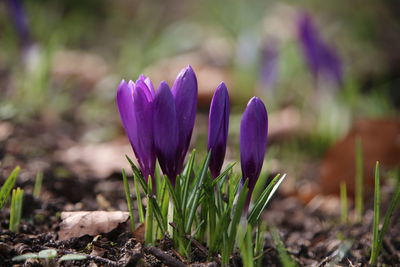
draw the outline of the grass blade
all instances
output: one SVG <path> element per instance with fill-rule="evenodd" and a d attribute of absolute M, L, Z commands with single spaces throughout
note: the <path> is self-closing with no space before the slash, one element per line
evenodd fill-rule
<path fill-rule="evenodd" d="M 380 210 L 380 179 L 379 166 L 379 162 L 376 162 L 375 173 L 375 177 L 374 198 L 374 208 L 373 229 L 373 235 L 371 249 L 371 255 L 369 263 L 372 265 L 375 265 L 377 261 L 378 255 L 379 230 Z"/>
<path fill-rule="evenodd" d="M 251 211 L 248 217 L 248 220 L 249 224 L 254 225 L 259 219 L 263 211 L 271 198 L 279 186 L 285 178 L 286 174 L 282 175 L 278 174 L 274 178 L 263 192 L 260 197 L 258 201 L 254 206 Z"/>
<path fill-rule="evenodd" d="M 40 196 L 43 180 L 43 171 L 42 173 L 41 171 L 37 173 L 34 186 L 33 192 L 33 196 L 37 198 L 41 197 Z"/>
<path fill-rule="evenodd" d="M 355 179 L 355 208 L 358 219 L 359 220 L 361 220 L 363 216 L 363 193 L 364 189 L 363 172 L 363 157 L 362 144 L 360 136 L 357 136 L 356 140 L 355 155 L 355 164 L 356 168 Z"/>
<path fill-rule="evenodd" d="M 6 180 L 0 190 L 0 210 L 3 208 L 13 188 L 20 170 L 20 168 L 18 165 L 11 173 Z"/>
<path fill-rule="evenodd" d="M 125 171 L 126 170 L 122 169 L 123 182 L 126 200 L 129 213 L 130 217 L 130 228 L 131 232 L 134 232 L 135 228 L 134 216 L 133 212 L 133 208 L 130 190 L 128 181 L 126 175 Z"/>
<path fill-rule="evenodd" d="M 144 223 L 145 218 L 144 216 L 144 212 L 142 202 L 141 194 L 139 188 L 139 182 L 137 177 L 135 174 L 133 175 L 134 183 L 136 198 L 137 206 L 139 215 L 139 219 L 140 223 Z"/>
<path fill-rule="evenodd" d="M 271 227 L 270 229 L 271 235 L 277 250 L 281 263 L 283 267 L 295 267 L 296 265 L 293 261 L 292 259 L 287 252 L 287 251 L 281 238 L 280 237 L 279 232 L 275 227 Z"/>
<path fill-rule="evenodd" d="M 380 251 L 382 247 L 383 240 L 386 233 L 390 224 L 390 223 L 393 213 L 399 205 L 400 203 L 400 181 L 398 180 L 397 182 L 394 196 L 393 196 L 389 207 L 385 214 L 382 228 L 379 233 L 378 240 L 377 254 L 379 255 Z"/>
<path fill-rule="evenodd" d="M 193 191 L 193 196 L 191 205 L 188 208 L 188 219 L 186 222 L 185 227 L 185 231 L 186 233 L 190 233 L 190 232 L 195 214 L 199 204 L 200 195 L 202 190 L 201 190 L 205 177 L 207 174 L 208 167 L 211 153 L 209 152 L 206 157 L 201 168 L 201 169 L 198 180 Z"/>
<path fill-rule="evenodd" d="M 340 197 L 341 215 L 341 222 L 342 224 L 346 224 L 348 220 L 348 205 L 347 192 L 347 188 L 346 183 L 342 181 L 340 184 Z"/>

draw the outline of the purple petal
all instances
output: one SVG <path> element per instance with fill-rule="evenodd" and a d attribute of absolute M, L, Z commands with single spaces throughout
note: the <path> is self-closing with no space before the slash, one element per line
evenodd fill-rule
<path fill-rule="evenodd" d="M 209 120 L 208 139 L 208 150 L 212 149 L 209 168 L 213 177 L 216 178 L 220 173 L 221 168 L 223 164 L 226 151 L 227 138 L 228 134 L 229 122 L 229 114 L 230 110 L 229 101 L 229 97 L 226 85 L 222 82 L 217 88 L 213 96 L 210 108 Z"/>
<path fill-rule="evenodd" d="M 249 102 L 243 115 L 240 128 L 240 156 L 243 179 L 249 179 L 249 197 L 253 190 L 261 171 L 266 150 L 268 129 L 268 115 L 264 104 L 259 98 L 253 97 Z"/>
<path fill-rule="evenodd" d="M 138 138 L 135 149 L 137 153 L 139 163 L 144 176 L 147 179 L 149 175 L 154 178 L 154 171 L 156 158 L 153 137 L 153 106 L 152 99 L 148 100 L 149 89 L 146 84 L 142 80 L 138 80 L 134 89 L 133 99 L 134 105 L 134 114 L 136 122 L 138 122 L 138 126 L 136 129 Z"/>
<path fill-rule="evenodd" d="M 157 156 L 162 170 L 171 180 L 174 185 L 178 170 L 178 143 L 179 139 L 177 114 L 176 111 L 174 98 L 168 85 L 166 82 L 162 82 L 157 90 L 154 101 L 154 118 L 153 123 L 154 135 L 154 139 Z"/>
<path fill-rule="evenodd" d="M 147 88 L 146 93 L 147 98 L 152 100 L 154 98 L 155 92 L 154 87 L 152 82 L 149 78 L 142 74 L 141 74 L 136 82 L 141 81 L 142 81 L 146 84 Z"/>
<path fill-rule="evenodd" d="M 314 75 L 317 75 L 319 68 L 320 63 L 319 56 L 320 43 L 319 38 L 320 40 L 319 34 L 314 25 L 311 18 L 308 14 L 303 14 L 300 18 L 298 24 L 298 32 L 300 43 L 302 49 L 308 64 L 309 64 L 310 68 Z"/>
<path fill-rule="evenodd" d="M 197 81 L 196 76 L 191 66 L 189 66 L 182 70 L 177 77 L 172 87 L 172 91 L 175 101 L 177 117 L 179 133 L 179 155 L 178 160 L 179 166 L 179 173 L 183 167 L 183 162 L 189 146 L 191 138 L 195 120 L 197 105 Z"/>
<path fill-rule="evenodd" d="M 271 41 L 266 44 L 262 52 L 261 65 L 261 71 L 260 71 L 262 83 L 266 90 L 271 91 L 276 83 L 277 77 L 278 77 L 278 73 L 279 53 L 277 44 L 275 41 Z"/>
<path fill-rule="evenodd" d="M 306 60 L 314 77 L 318 79 L 321 75 L 339 85 L 342 83 L 343 75 L 341 61 L 337 54 L 335 53 L 334 49 L 324 42 L 314 24 L 310 15 L 303 13 L 298 22 L 298 34 L 301 47 Z"/>
<path fill-rule="evenodd" d="M 13 23 L 16 31 L 19 37 L 23 47 L 29 46 L 32 45 L 32 41 L 30 33 L 28 18 L 25 11 L 23 4 L 21 0 L 8 0 L 7 2 L 10 16 Z"/>
<path fill-rule="evenodd" d="M 124 128 L 132 147 L 136 157 L 138 160 L 138 155 L 135 147 L 137 147 L 138 141 L 136 118 L 134 115 L 133 92 L 135 85 L 132 81 L 126 82 L 123 79 L 117 89 L 117 104 L 122 124 Z"/>

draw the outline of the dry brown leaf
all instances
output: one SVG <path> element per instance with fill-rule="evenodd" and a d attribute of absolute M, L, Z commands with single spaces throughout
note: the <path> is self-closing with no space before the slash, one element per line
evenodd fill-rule
<path fill-rule="evenodd" d="M 0 121 L 0 142 L 5 140 L 12 134 L 14 130 L 14 126 L 12 124 L 8 122 L 4 122 Z"/>
<path fill-rule="evenodd" d="M 143 243 L 144 243 L 145 226 L 144 222 L 143 224 L 142 222 L 135 230 L 133 233 L 133 236 L 138 242 Z"/>
<path fill-rule="evenodd" d="M 120 172 L 123 167 L 126 170 L 130 170 L 130 165 L 123 155 L 129 155 L 134 160 L 132 149 L 126 138 L 124 141 L 118 140 L 106 143 L 85 145 L 81 144 L 77 144 L 67 149 L 64 149 L 56 152 L 56 158 L 78 174 L 85 176 L 87 175 L 94 176 L 101 178 L 106 178 L 115 172 Z"/>
<path fill-rule="evenodd" d="M 374 174 L 375 162 L 379 160 L 383 171 L 400 165 L 400 119 L 395 119 L 386 118 L 382 119 L 366 119 L 359 122 L 355 125 L 348 135 L 331 147 L 327 153 L 321 165 L 321 191 L 326 194 L 339 193 L 339 185 L 341 181 L 345 181 L 347 185 L 347 189 L 349 193 L 354 192 L 355 168 L 355 141 L 357 136 L 360 136 L 362 144 L 364 169 L 364 179 L 367 191 L 372 188 Z"/>
<path fill-rule="evenodd" d="M 75 237 L 80 237 L 86 235 L 95 236 L 99 234 L 106 233 L 110 232 L 118 226 L 118 224 L 126 222 L 129 218 L 129 212 L 115 211 L 108 212 L 106 211 L 80 211 L 78 212 L 62 212 L 61 217 L 62 221 L 60 225 L 59 238 L 60 240 L 64 240 Z"/>

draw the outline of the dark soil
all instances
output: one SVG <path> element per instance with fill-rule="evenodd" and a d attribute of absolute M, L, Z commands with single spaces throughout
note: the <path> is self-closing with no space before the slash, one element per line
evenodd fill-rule
<path fill-rule="evenodd" d="M 120 174 L 116 173 L 104 179 L 93 177 L 80 177 L 61 163 L 52 159 L 52 151 L 61 148 L 60 139 L 67 139 L 68 126 L 64 129 L 47 134 L 48 128 L 36 125 L 17 127 L 11 137 L 0 142 L 2 167 L 1 173 L 3 178 L 17 164 L 21 165 L 22 171 L 17 185 L 25 189 L 23 220 L 18 234 L 8 231 L 8 208 L 0 212 L 0 266 L 42 266 L 38 260 L 28 260 L 23 264 L 12 261 L 12 257 L 30 252 L 37 252 L 50 248 L 56 249 L 59 257 L 65 254 L 80 253 L 90 255 L 86 260 L 62 262 L 59 266 L 219 266 L 218 258 L 207 259 L 203 246 L 194 245 L 190 260 L 186 260 L 172 249 L 170 240 L 164 238 L 156 247 L 143 247 L 130 232 L 127 223 L 121 224 L 111 232 L 96 237 L 88 236 L 61 241 L 58 238 L 61 211 L 103 210 L 127 210 L 126 207 Z M 368 264 L 372 232 L 372 218 L 371 201 L 367 201 L 365 215 L 361 222 L 344 225 L 339 223 L 339 207 L 337 198 L 318 196 L 306 205 L 297 198 L 277 194 L 265 212 L 264 219 L 268 225 L 274 225 L 279 229 L 281 237 L 291 258 L 301 266 L 364 266 Z M 400 227 L 398 223 L 399 213 L 397 212 L 392 220 L 392 226 L 385 239 L 379 262 L 391 266 L 400 266 Z M 269 233 L 267 233 L 263 266 L 281 266 L 280 259 L 275 245 Z M 31 194 L 37 164 L 45 167 L 43 187 L 40 198 L 34 198 Z M 241 266 L 240 256 L 236 253 L 231 262 L 231 266 Z M 36 136 L 26 137 L 26 131 L 36 132 Z M 384 195 L 390 196 L 390 189 L 384 189 Z M 107 206 L 103 201 L 99 201 L 99 195 L 106 200 Z M 387 205 L 387 197 L 382 202 Z"/>

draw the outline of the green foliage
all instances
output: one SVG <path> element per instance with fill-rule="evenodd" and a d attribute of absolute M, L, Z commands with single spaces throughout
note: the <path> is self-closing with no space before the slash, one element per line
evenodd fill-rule
<path fill-rule="evenodd" d="M 17 166 L 8 177 L 4 183 L 0 190 L 0 210 L 3 208 L 6 203 L 9 196 L 13 188 L 20 170 L 20 168 L 21 167 Z"/>
<path fill-rule="evenodd" d="M 271 227 L 270 231 L 274 242 L 277 249 L 280 260 L 283 267 L 294 267 L 298 265 L 292 260 L 292 259 L 287 252 L 287 251 L 280 237 L 279 232 L 275 227 Z"/>
<path fill-rule="evenodd" d="M 124 169 L 122 169 L 123 182 L 124 186 L 125 195 L 127 203 L 129 213 L 130 217 L 130 228 L 133 233 L 135 226 L 132 201 L 130 191 L 129 184 Z"/>
<path fill-rule="evenodd" d="M 161 238 L 166 234 L 172 238 L 175 248 L 183 255 L 189 258 L 193 239 L 207 244 L 211 258 L 219 256 L 223 265 L 228 265 L 235 247 L 246 248 L 251 247 L 251 253 L 246 255 L 253 262 L 255 256 L 262 254 L 263 244 L 263 232 L 260 225 L 261 214 L 279 185 L 284 179 L 286 175 L 277 175 L 263 190 L 259 190 L 258 197 L 252 196 L 255 200 L 249 213 L 246 202 L 249 190 L 247 180 L 242 184 L 240 176 L 233 173 L 232 169 L 235 164 L 229 164 L 217 178 L 213 179 L 208 171 L 208 166 L 210 158 L 210 152 L 199 166 L 195 165 L 196 150 L 192 151 L 183 172 L 177 178 L 174 187 L 167 177 L 155 175 L 154 184 L 152 179 L 145 181 L 137 167 L 133 164 L 132 160 L 127 157 L 132 167 L 137 196 L 140 196 L 139 185 L 147 198 L 146 214 L 144 219 L 145 227 L 145 244 L 154 244 L 157 238 Z M 142 210 L 140 197 L 137 197 L 140 220 Z M 241 229 L 248 229 L 249 234 L 237 232 Z M 238 236 L 243 236 L 247 243 L 243 244 L 238 241 L 243 239 Z M 256 237 L 253 241 L 252 232 L 256 232 Z"/>
<path fill-rule="evenodd" d="M 379 162 L 376 162 L 375 173 L 375 177 L 374 198 L 374 208 L 373 229 L 373 233 L 371 249 L 371 254 L 370 261 L 369 261 L 371 265 L 375 265 L 379 254 L 378 253 L 379 234 L 379 230 L 380 210 L 380 179 L 379 166 Z"/>
<path fill-rule="evenodd" d="M 380 181 L 379 162 L 377 162 L 375 172 L 375 182 L 374 211 L 373 232 L 373 236 L 371 248 L 371 256 L 369 261 L 371 265 L 376 265 L 380 251 L 382 248 L 382 244 L 386 233 L 390 225 L 391 219 L 395 210 L 399 206 L 400 202 L 400 177 L 395 177 L 397 178 L 395 190 L 393 195 L 389 206 L 384 216 L 383 224 L 381 229 L 379 231 L 380 209 Z"/>
<path fill-rule="evenodd" d="M 341 215 L 341 223 L 346 224 L 348 220 L 348 204 L 347 191 L 347 187 L 345 182 L 343 180 L 340 184 L 340 197 Z"/>
<path fill-rule="evenodd" d="M 35 179 L 35 182 L 33 191 L 33 195 L 37 198 L 41 197 L 40 196 L 43 180 L 43 172 L 38 172 Z"/>
<path fill-rule="evenodd" d="M 23 202 L 24 190 L 17 188 L 12 191 L 12 195 L 10 213 L 10 217 L 9 230 L 13 232 L 18 232 L 21 219 Z"/>
<path fill-rule="evenodd" d="M 355 208 L 358 219 L 359 220 L 361 220 L 363 216 L 363 193 L 364 189 L 363 172 L 363 159 L 362 142 L 360 137 L 359 136 L 356 138 L 355 157 L 355 164 L 356 168 L 355 181 Z"/>

